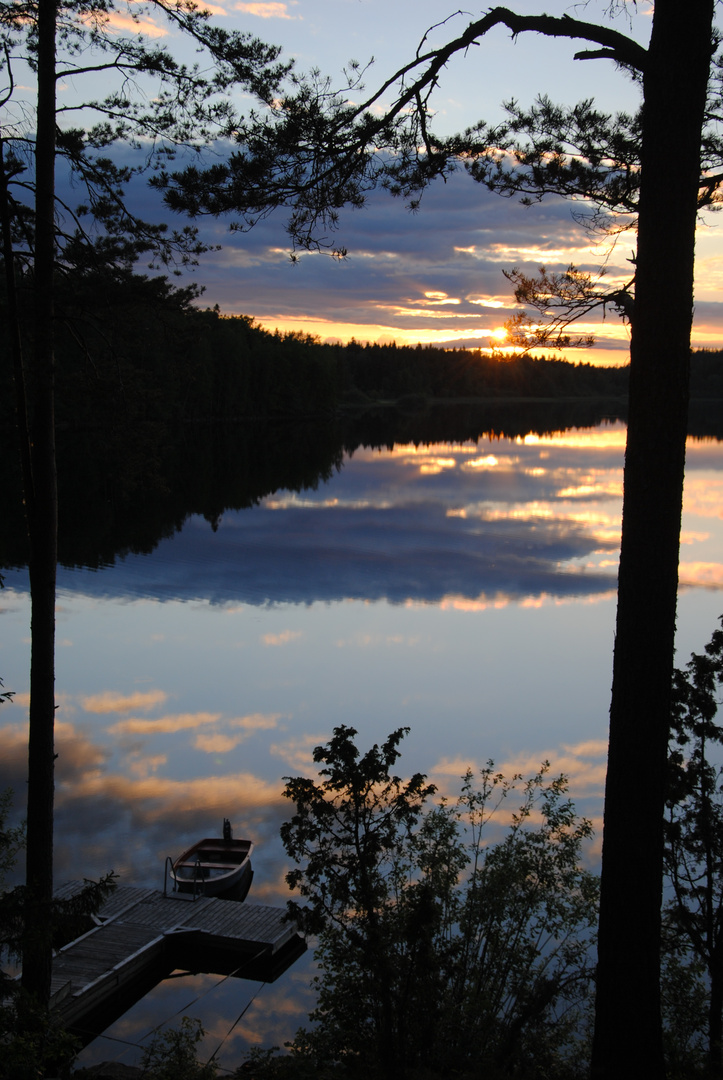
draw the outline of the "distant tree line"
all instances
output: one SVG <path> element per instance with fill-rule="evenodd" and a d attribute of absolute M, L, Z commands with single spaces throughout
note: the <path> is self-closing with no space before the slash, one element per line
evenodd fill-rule
<path fill-rule="evenodd" d="M 164 277 L 146 277 L 116 269 L 75 274 L 59 281 L 56 341 L 56 419 L 59 428 L 119 426 L 131 422 L 238 418 L 258 414 L 316 414 L 332 409 L 336 401 L 334 359 L 301 335 L 278 335 L 266 332 L 245 316 L 226 318 L 217 310 L 201 310 L 193 304 L 200 292 L 193 286 L 177 289 Z M 2 417 L 7 420 L 12 403 L 9 371 L 3 371 Z M 30 319 L 23 325 L 28 344 L 32 344 L 33 328 Z"/>
<path fill-rule="evenodd" d="M 510 355 L 473 349 L 451 349 L 425 345 L 410 346 L 363 344 L 353 341 L 341 350 L 339 368 L 348 391 L 366 394 L 372 399 L 380 397 L 397 398 L 414 395 L 443 399 L 473 397 L 489 400 L 505 398 L 521 399 L 527 397 L 538 399 L 628 398 L 628 364 L 606 367 L 583 361 L 573 362 L 550 356 L 540 356 L 522 352 Z M 700 350 L 692 354 L 692 398 L 705 400 L 723 398 L 723 350 Z"/>
<path fill-rule="evenodd" d="M 476 350 L 389 344 L 324 344 L 308 334 L 268 332 L 247 316 L 225 316 L 217 308 L 199 308 L 199 291 L 193 286 L 178 289 L 162 277 L 147 277 L 114 269 L 112 276 L 101 271 L 79 272 L 59 282 L 58 291 L 56 416 L 59 428 L 122 428 L 129 423 L 329 416 L 343 406 L 366 406 L 392 401 L 414 411 L 430 399 L 481 398 L 486 400 L 626 398 L 628 366 L 608 367 L 522 353 L 510 356 Z M 723 397 L 723 352 L 696 352 L 693 367 L 693 395 L 705 399 Z M 9 370 L 4 367 L 0 376 L 0 423 L 11 422 L 13 397 Z M 30 318 L 23 327 L 29 346 L 34 334 Z"/>
<path fill-rule="evenodd" d="M 362 345 L 352 340 L 343 350 L 341 365 L 347 386 L 372 398 L 414 395 L 437 398 L 479 397 L 484 398 L 523 397 L 546 398 L 624 397 L 627 393 L 627 367 L 603 367 L 588 363 L 575 363 L 559 359 L 534 356 L 523 353 L 507 356 L 496 352 L 486 353 L 481 350 L 449 349 L 432 346 Z"/>

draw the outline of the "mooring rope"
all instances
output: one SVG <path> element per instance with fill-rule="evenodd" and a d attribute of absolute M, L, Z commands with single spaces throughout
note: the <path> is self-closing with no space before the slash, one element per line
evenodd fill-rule
<path fill-rule="evenodd" d="M 253 1003 L 257 997 L 267 984 L 265 982 L 261 984 L 256 992 L 249 1001 L 231 1026 L 219 1045 L 209 1059 L 206 1064 L 210 1064 L 215 1058 L 235 1028 Z"/>

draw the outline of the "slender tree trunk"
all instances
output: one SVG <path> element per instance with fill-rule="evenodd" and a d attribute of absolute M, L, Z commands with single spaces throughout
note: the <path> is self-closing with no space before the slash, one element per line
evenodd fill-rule
<path fill-rule="evenodd" d="M 710 973 L 710 997 L 708 1017 L 708 1034 L 709 1038 L 708 1053 L 708 1064 L 710 1077 L 723 1077 L 723 973 L 719 959 L 715 955 L 713 969 Z"/>
<path fill-rule="evenodd" d="M 721 1077 L 723 1073 L 723 974 L 720 961 L 720 944 L 718 940 L 718 920 L 719 910 L 717 901 L 718 865 L 716 854 L 719 845 L 715 832 L 715 822 L 713 807 L 717 778 L 715 769 L 707 764 L 706 738 L 704 733 L 700 739 L 700 756 L 699 831 L 703 842 L 705 854 L 705 938 L 710 986 L 708 1020 L 708 1060 L 710 1077 Z"/>
<path fill-rule="evenodd" d="M 664 792 L 673 662 L 689 378 L 694 248 L 701 133 L 711 52 L 713 0 L 656 0 L 645 76 L 635 306 L 632 326 L 629 422 L 625 462 L 623 518 L 605 808 L 593 1076 L 607 1080 L 658 1080 L 664 1076 L 659 982 L 660 918 L 662 884 Z"/>
<path fill-rule="evenodd" d="M 29 512 L 32 502 L 32 472 L 30 462 L 30 439 L 29 435 L 19 308 L 12 233 L 12 220 L 13 214 L 9 189 L 9 176 L 5 158 L 4 140 L 0 137 L 0 221 L 5 278 L 7 309 L 7 327 L 12 364 L 20 454 L 26 506 Z"/>
<path fill-rule="evenodd" d="M 31 647 L 26 881 L 29 897 L 21 985 L 44 1004 L 50 997 L 52 954 L 49 926 L 53 887 L 53 866 L 55 615 L 57 548 L 57 490 L 55 448 L 53 314 L 53 294 L 55 239 L 55 75 L 56 0 L 38 0 L 38 97 L 35 164 L 36 198 L 34 331 L 35 337 L 29 383 L 32 489 L 28 518 L 30 543 Z"/>

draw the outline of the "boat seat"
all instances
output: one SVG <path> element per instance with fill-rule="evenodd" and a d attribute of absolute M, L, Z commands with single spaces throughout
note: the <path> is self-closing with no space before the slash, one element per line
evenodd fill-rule
<path fill-rule="evenodd" d="M 202 860 L 201 861 L 193 860 L 176 864 L 178 868 L 187 868 L 192 869 L 196 867 L 204 869 L 232 870 L 238 864 L 234 863 L 215 863 Z"/>

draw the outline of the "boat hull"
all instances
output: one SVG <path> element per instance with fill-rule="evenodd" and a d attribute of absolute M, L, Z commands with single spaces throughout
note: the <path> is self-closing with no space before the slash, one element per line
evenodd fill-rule
<path fill-rule="evenodd" d="M 174 889 L 180 892 L 239 900 L 246 899 L 253 876 L 251 861 L 253 842 L 246 840 L 207 838 L 200 841 L 174 861 L 171 870 L 171 876 L 174 882 Z"/>

